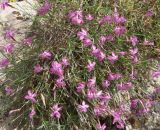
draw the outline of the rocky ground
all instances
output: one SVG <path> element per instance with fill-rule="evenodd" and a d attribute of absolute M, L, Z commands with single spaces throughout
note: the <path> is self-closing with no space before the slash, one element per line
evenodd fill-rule
<path fill-rule="evenodd" d="M 3 30 L 12 28 L 10 29 L 16 30 L 16 35 L 15 39 L 18 41 L 19 41 L 25 37 L 25 32 L 29 31 L 29 28 L 32 23 L 34 17 L 32 16 L 36 15 L 36 11 L 35 9 L 37 5 L 36 6 L 35 0 L 25 0 L 25 1 L 10 3 L 8 3 L 12 6 L 5 8 L 7 9 L 3 10 L 0 7 L 0 46 L 2 46 L 8 42 L 5 38 L 4 40 L 3 33 L 4 32 Z M 11 120 L 10 119 L 9 117 L 4 118 L 0 117 L 0 130 L 13 130 L 13 129 L 10 125 Z M 0 90 L 0 110 L 3 110 L 5 105 L 5 102 L 3 102 L 3 98 Z M 0 81 L 5 77 L 1 76 L 1 71 L 0 73 Z M 4 56 L 0 55 L 0 59 L 1 58 Z"/>
<path fill-rule="evenodd" d="M 36 10 L 35 12 L 36 5 L 35 0 L 27 0 L 19 2 L 11 3 L 9 4 L 13 7 L 8 7 L 4 10 L 1 10 L 0 8 L 0 46 L 8 42 L 3 38 L 3 30 L 9 28 L 11 28 L 17 31 L 16 33 L 18 34 L 15 39 L 18 40 L 20 40 L 24 38 L 25 36 L 25 32 L 29 31 L 29 28 L 32 23 L 32 19 L 35 14 L 36 16 Z M 134 129 L 133 126 L 127 126 L 127 130 L 160 130 L 160 104 L 157 104 L 157 110 L 148 117 L 148 121 L 146 123 L 142 123 L 139 125 L 135 123 Z M 0 130 L 13 130 L 10 125 L 9 126 L 11 120 L 9 118 L 1 119 L 0 117 Z M 4 105 L 3 99 L 0 99 L 0 109 L 4 109 L 3 105 Z M 1 91 L 0 93 L 0 98 L 1 96 Z M 3 56 L 1 55 L 0 55 L 1 58 Z M 1 80 L 3 78 L 1 77 L 0 77 Z M 137 128 L 140 127 L 142 128 Z"/>

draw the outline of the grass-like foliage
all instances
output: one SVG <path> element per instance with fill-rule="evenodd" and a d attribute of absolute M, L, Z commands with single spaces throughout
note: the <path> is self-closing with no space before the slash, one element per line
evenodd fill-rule
<path fill-rule="evenodd" d="M 160 4 L 159 0 L 109 0 L 82 0 L 77 2 L 77 0 L 48 0 L 41 2 L 37 10 L 37 15 L 34 20 L 30 32 L 26 34 L 26 38 L 22 41 L 17 41 L 15 37 L 16 33 L 11 28 L 3 33 L 8 43 L 2 48 L 2 52 L 5 57 L 0 62 L 1 69 L 6 77 L 6 81 L 1 88 L 6 96 L 7 104 L 4 112 L 9 111 L 9 115 L 14 115 L 13 123 L 20 129 L 20 127 L 33 129 L 52 130 L 97 130 L 125 129 L 126 124 L 128 124 L 131 118 L 140 118 L 151 113 L 158 99 L 158 94 L 160 90 L 158 86 L 149 85 L 152 76 L 156 78 L 160 76 L 160 67 L 156 65 L 160 50 L 160 18 Z M 0 6 L 4 9 L 8 4 L 3 2 Z M 151 71 L 154 67 L 154 71 Z"/>

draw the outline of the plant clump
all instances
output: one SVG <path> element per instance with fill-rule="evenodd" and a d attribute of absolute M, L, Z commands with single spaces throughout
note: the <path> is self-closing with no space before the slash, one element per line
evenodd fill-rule
<path fill-rule="evenodd" d="M 95 2 L 93 5 L 89 2 L 80 3 L 74 2 L 69 3 L 74 7 L 67 6 L 67 2 L 56 2 L 45 0 L 42 6 L 37 9 L 38 14 L 32 26 L 31 31 L 24 40 L 18 42 L 19 47 L 15 47 L 16 42 L 15 37 L 16 33 L 11 30 L 6 30 L 4 36 L 9 42 L 2 48 L 2 52 L 6 57 L 0 60 L 0 65 L 9 83 L 4 83 L 4 90 L 7 98 L 11 99 L 10 104 L 7 108 L 12 116 L 16 113 L 16 120 L 21 120 L 17 127 L 28 127 L 49 130 L 47 129 L 61 130 L 59 129 L 72 130 L 103 130 L 115 128 L 116 129 L 124 129 L 131 118 L 140 118 L 152 113 L 155 105 L 158 101 L 159 87 L 153 86 L 151 91 L 148 83 L 152 77 L 157 78 L 160 76 L 159 67 L 150 74 L 150 70 L 156 66 L 155 59 L 158 59 L 157 47 L 159 46 L 158 39 L 154 40 L 155 32 L 147 33 L 148 28 L 137 28 L 135 21 L 130 18 L 130 14 L 121 8 L 124 4 L 120 1 L 108 2 Z M 153 22 L 159 16 L 152 9 L 148 9 L 143 15 L 137 13 L 138 17 L 142 17 L 140 24 L 147 20 Z M 152 2 L 140 1 L 136 3 L 135 9 L 141 5 L 147 7 L 147 4 L 152 7 Z M 149 25 L 156 29 L 158 23 Z M 58 7 L 64 7 L 63 10 Z M 151 55 L 156 55 L 156 58 Z"/>

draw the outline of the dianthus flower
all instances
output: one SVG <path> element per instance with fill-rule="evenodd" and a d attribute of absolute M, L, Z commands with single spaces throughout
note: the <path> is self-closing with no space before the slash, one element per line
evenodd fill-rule
<path fill-rule="evenodd" d="M 2 59 L 0 61 L 0 67 L 7 67 L 9 64 L 10 63 L 8 59 L 6 58 Z"/>
<path fill-rule="evenodd" d="M 118 123 L 116 124 L 117 128 L 122 129 L 120 128 L 124 128 L 124 122 L 121 118 L 121 117 L 120 113 L 116 112 L 113 112 L 112 115 L 114 119 L 113 120 L 113 124 Z"/>
<path fill-rule="evenodd" d="M 114 41 L 114 38 L 113 34 L 108 34 L 110 35 L 106 36 L 106 41 L 110 42 Z"/>
<path fill-rule="evenodd" d="M 50 52 L 46 50 L 47 51 L 45 51 L 40 54 L 40 58 L 42 59 L 46 59 L 50 60 L 52 56 L 51 52 Z"/>
<path fill-rule="evenodd" d="M 92 99 L 99 99 L 101 97 L 102 93 L 102 91 L 99 91 L 94 88 L 89 88 L 87 92 L 87 97 L 89 100 Z"/>
<path fill-rule="evenodd" d="M 160 93 L 160 87 L 156 87 L 158 88 L 155 88 L 155 92 L 158 93 Z"/>
<path fill-rule="evenodd" d="M 138 48 L 131 48 L 133 49 L 129 49 L 130 54 L 133 56 L 135 56 L 138 52 Z"/>
<path fill-rule="evenodd" d="M 137 105 L 138 105 L 139 99 L 132 99 L 131 102 L 131 106 L 130 104 L 131 109 L 134 109 L 132 110 L 136 109 Z"/>
<path fill-rule="evenodd" d="M 151 46 L 155 45 L 153 44 L 155 43 L 148 40 L 145 39 L 144 41 L 144 45 L 146 45 L 147 47 L 147 45 Z"/>
<path fill-rule="evenodd" d="M 103 80 L 102 83 L 102 87 L 107 88 L 109 87 L 110 83 L 108 80 Z"/>
<path fill-rule="evenodd" d="M 78 108 L 80 112 L 87 112 L 87 111 L 89 107 L 89 105 L 88 105 L 83 101 L 81 105 L 78 105 Z"/>
<path fill-rule="evenodd" d="M 130 41 L 134 47 L 135 46 L 136 46 L 138 42 L 138 38 L 135 36 L 130 36 Z"/>
<path fill-rule="evenodd" d="M 105 124 L 101 125 L 99 122 L 96 126 L 97 129 L 100 130 L 106 130 L 106 125 Z"/>
<path fill-rule="evenodd" d="M 68 17 L 72 24 L 78 25 L 82 25 L 84 23 L 83 18 L 83 16 L 82 11 L 78 11 L 80 10 L 76 11 L 71 11 L 68 15 Z"/>
<path fill-rule="evenodd" d="M 109 93 L 102 93 L 99 97 L 99 98 L 102 102 L 106 102 L 110 100 L 111 98 L 111 97 Z"/>
<path fill-rule="evenodd" d="M 101 61 L 105 60 L 106 56 L 105 54 L 101 49 L 97 48 L 95 48 L 97 47 L 93 45 L 91 48 L 91 54 L 96 57 L 99 61 Z"/>
<path fill-rule="evenodd" d="M 39 65 L 41 64 L 36 64 L 34 67 L 34 71 L 35 73 L 39 73 L 42 72 L 43 69 L 44 68 Z"/>
<path fill-rule="evenodd" d="M 68 58 L 64 57 L 61 59 L 60 65 L 61 64 L 66 67 L 67 66 L 69 65 L 69 61 Z"/>
<path fill-rule="evenodd" d="M 114 13 L 113 18 L 114 22 L 117 24 L 124 24 L 126 21 L 125 17 L 121 16 L 120 17 L 118 13 Z"/>
<path fill-rule="evenodd" d="M 90 14 L 89 14 L 87 15 L 86 16 L 86 20 L 91 21 L 95 18 Z"/>
<path fill-rule="evenodd" d="M 125 83 L 117 84 L 117 89 L 122 91 L 126 91 L 131 89 L 133 86 L 131 82 L 129 82 Z"/>
<path fill-rule="evenodd" d="M 39 15 L 44 15 L 49 12 L 52 7 L 50 3 L 49 4 L 48 0 L 45 0 L 44 4 L 40 7 L 37 11 Z"/>
<path fill-rule="evenodd" d="M 32 37 L 28 37 L 24 39 L 23 42 L 25 45 L 31 45 L 33 41 L 33 38 Z"/>
<path fill-rule="evenodd" d="M 6 44 L 4 47 L 4 51 L 8 54 L 12 53 L 15 47 L 14 44 L 10 43 Z"/>
<path fill-rule="evenodd" d="M 91 88 L 95 87 L 96 83 L 96 77 L 94 77 L 89 79 L 88 79 L 87 83 L 87 87 L 90 88 Z"/>
<path fill-rule="evenodd" d="M 60 112 L 62 109 L 62 107 L 59 107 L 58 104 L 56 104 L 52 106 L 51 111 L 52 109 L 51 116 L 53 118 L 58 118 L 58 120 L 61 116 L 61 113 Z"/>
<path fill-rule="evenodd" d="M 106 104 L 101 103 L 101 104 L 96 105 L 94 108 L 94 114 L 97 116 L 103 115 L 106 111 L 106 107 L 107 109 Z"/>
<path fill-rule="evenodd" d="M 83 44 L 85 47 L 89 47 L 90 46 L 93 44 L 92 40 L 89 38 L 84 38 L 83 40 Z"/>
<path fill-rule="evenodd" d="M 65 87 L 66 85 L 63 77 L 58 77 L 60 78 L 56 79 L 56 83 L 55 83 L 57 87 Z"/>
<path fill-rule="evenodd" d="M 33 103 L 37 102 L 36 101 L 35 96 L 36 98 L 37 94 L 32 92 L 31 90 L 28 90 L 28 92 L 26 96 L 25 95 L 25 99 L 29 100 Z"/>
<path fill-rule="evenodd" d="M 89 62 L 87 66 L 87 67 L 88 72 L 90 72 L 94 70 L 96 63 L 97 62 Z"/>
<path fill-rule="evenodd" d="M 52 74 L 58 75 L 59 77 L 63 77 L 64 72 L 62 66 L 63 65 L 57 62 L 58 61 L 53 61 L 51 65 L 50 72 Z"/>
<path fill-rule="evenodd" d="M 114 33 L 117 35 L 122 35 L 126 32 L 126 28 L 123 26 L 116 26 L 114 30 Z"/>
<path fill-rule="evenodd" d="M 106 23 L 112 23 L 113 21 L 113 19 L 111 15 L 108 15 L 104 16 L 101 20 L 100 18 L 99 24 L 102 25 Z"/>
<path fill-rule="evenodd" d="M 14 36 L 15 35 L 13 30 L 6 30 L 4 34 L 4 37 L 8 39 L 12 39 Z"/>
<path fill-rule="evenodd" d="M 77 33 L 77 38 L 78 36 L 79 40 L 83 41 L 85 38 L 88 38 L 88 34 L 87 30 L 86 30 L 83 28 L 80 29 L 82 30 Z"/>
<path fill-rule="evenodd" d="M 113 64 L 114 64 L 114 62 L 118 60 L 118 55 L 116 55 L 113 51 L 112 54 L 107 57 L 108 60 Z"/>
<path fill-rule="evenodd" d="M 13 94 L 14 90 L 13 88 L 9 86 L 10 87 L 6 87 L 5 90 L 6 94 L 9 95 Z"/>
<path fill-rule="evenodd" d="M 33 115 L 34 117 L 36 113 L 34 108 L 32 108 L 30 113 L 29 114 L 29 118 L 32 119 L 33 119 Z"/>
<path fill-rule="evenodd" d="M 0 3 L 0 8 L 4 10 L 5 8 L 9 6 L 8 2 L 5 1 Z"/>
<path fill-rule="evenodd" d="M 152 17 L 154 14 L 152 10 L 148 10 L 145 15 L 145 16 L 150 17 Z"/>
<path fill-rule="evenodd" d="M 80 82 L 80 84 L 79 82 L 76 88 L 77 92 L 81 92 L 85 87 L 85 83 L 84 82 Z"/>
<path fill-rule="evenodd" d="M 121 78 L 122 76 L 123 75 L 116 73 L 118 74 L 114 73 L 109 73 L 108 78 L 109 81 L 113 80 L 117 80 Z"/>
<path fill-rule="evenodd" d="M 102 36 L 104 35 L 100 36 L 99 40 L 99 44 L 103 46 L 105 43 L 107 39 L 106 36 Z"/>

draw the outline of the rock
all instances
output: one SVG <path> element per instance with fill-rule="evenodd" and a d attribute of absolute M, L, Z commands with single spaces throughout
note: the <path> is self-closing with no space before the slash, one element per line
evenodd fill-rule
<path fill-rule="evenodd" d="M 0 9 L 0 46 L 2 46 L 9 42 L 17 44 L 15 41 L 11 40 L 11 41 L 4 38 L 4 31 L 7 29 L 11 29 L 15 31 L 15 34 L 16 32 L 14 39 L 15 37 L 16 41 L 20 41 L 23 39 L 24 39 L 26 32 L 28 32 L 36 14 L 36 10 L 37 2 L 34 0 L 25 0 L 25 1 L 10 3 L 8 4 L 12 5 L 8 7 L 4 10 Z M 10 127 L 9 124 L 12 121 L 8 118 L 6 119 L 0 119 L 0 130 L 12 130 L 14 129 Z M 4 101 L 0 100 L 0 110 L 3 110 L 3 102 Z M 1 75 L 1 71 L 0 73 L 0 79 L 2 80 L 3 77 Z M 3 57 L 0 52 L 0 59 Z"/>

